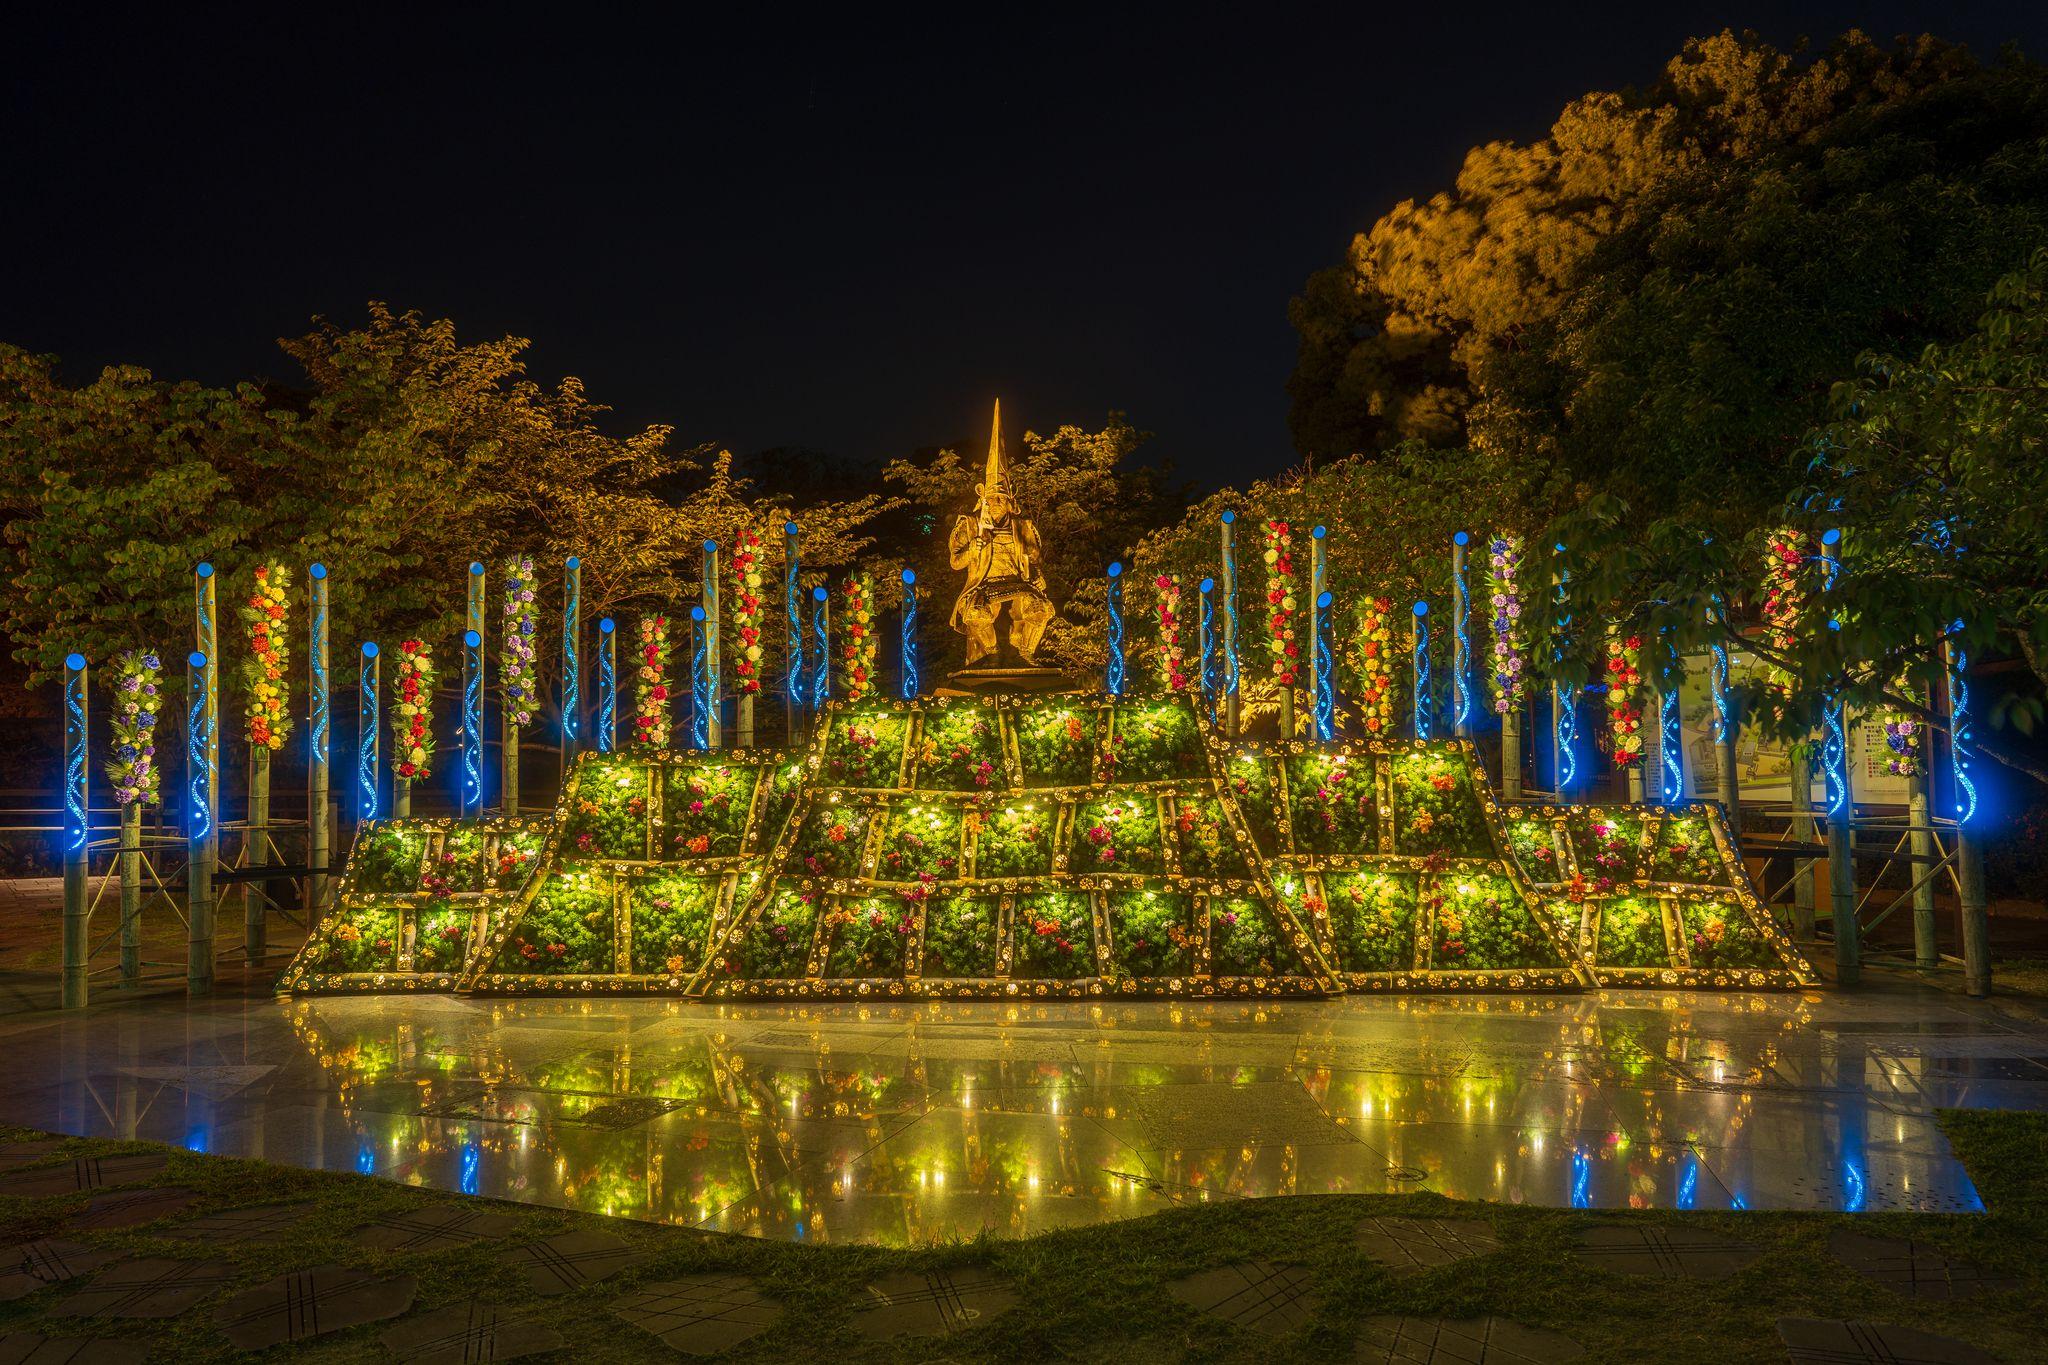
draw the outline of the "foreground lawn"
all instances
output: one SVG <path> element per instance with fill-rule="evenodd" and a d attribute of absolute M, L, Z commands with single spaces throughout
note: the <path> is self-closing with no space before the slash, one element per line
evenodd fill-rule
<path fill-rule="evenodd" d="M 2048 1297 L 2048 1115 L 1949 1111 L 1942 1120 L 1987 1203 L 1986 1215 L 1580 1212 L 1459 1203 L 1428 1195 L 1305 1197 L 1218 1204 L 1015 1242 L 987 1241 L 913 1251 L 768 1243 L 473 1199 L 347 1175 L 311 1172 L 134 1143 L 68 1140 L 49 1157 L 168 1152 L 168 1166 L 138 1184 L 196 1190 L 203 1198 L 187 1212 L 130 1229 L 76 1232 L 64 1228 L 88 1197 L 0 1198 L 9 1244 L 44 1237 L 141 1256 L 231 1263 L 234 1281 L 175 1317 L 98 1321 L 52 1315 L 91 1275 L 0 1304 L 0 1331 L 147 1341 L 152 1362 L 249 1359 L 223 1339 L 214 1316 L 226 1296 L 290 1271 L 334 1264 L 417 1278 L 417 1295 L 406 1317 L 347 1329 L 265 1353 L 311 1362 L 392 1359 L 377 1338 L 405 1318 L 475 1297 L 553 1327 L 569 1342 L 553 1359 L 600 1362 L 678 1359 L 671 1347 L 613 1315 L 611 1307 L 646 1285 L 704 1271 L 747 1276 L 783 1310 L 776 1324 L 727 1353 L 734 1360 L 826 1361 L 971 1359 L 1248 1361 L 1349 1359 L 1364 1320 L 1380 1315 L 1509 1319 L 1566 1333 L 1595 1361 L 1714 1362 L 1785 1359 L 1773 1326 L 1780 1317 L 1854 1318 L 1904 1324 L 1965 1339 L 2011 1362 L 2042 1358 Z M 871 1282 L 893 1273 L 942 1269 L 991 1272 L 1014 1285 L 1017 1306 L 951 1337 L 874 1339 L 855 1330 Z M 1728 1278 L 1714 1281 L 1633 1277 L 1573 1256 L 1578 1235 L 1590 1226 L 1644 1224 L 1702 1229 L 1755 1246 L 1762 1254 Z M 1278 1337 L 1203 1317 L 1168 1291 L 1174 1279 L 1251 1259 L 1300 1264 L 1312 1276 L 1313 1319 Z M 1955 1302 L 1915 1300 L 1863 1278 L 1829 1254 L 1828 1234 L 1840 1225 L 1870 1235 L 1914 1238 L 2014 1280 L 2016 1285 Z M 1499 1240 L 1499 1250 L 1432 1269 L 1390 1270 L 1358 1247 L 1358 1224 L 1369 1215 L 1484 1219 Z M 602 1281 L 543 1298 L 503 1263 L 509 1247 L 579 1228 L 620 1236 L 644 1259 Z M 378 1217 L 448 1204 L 516 1216 L 504 1237 L 441 1250 L 381 1251 L 358 1245 L 353 1230 Z M 273 1243 L 176 1240 L 163 1234 L 211 1209 L 308 1200 L 315 1208 Z M 0 1140 L 19 1142 L 39 1135 L 0 1129 Z"/>

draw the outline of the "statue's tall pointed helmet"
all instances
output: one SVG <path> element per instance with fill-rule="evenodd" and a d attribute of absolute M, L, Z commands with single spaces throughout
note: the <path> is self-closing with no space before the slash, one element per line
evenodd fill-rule
<path fill-rule="evenodd" d="M 992 428 L 982 489 L 984 499 L 999 492 L 1008 493 L 1005 449 L 1001 423 L 1000 398 L 995 400 Z"/>

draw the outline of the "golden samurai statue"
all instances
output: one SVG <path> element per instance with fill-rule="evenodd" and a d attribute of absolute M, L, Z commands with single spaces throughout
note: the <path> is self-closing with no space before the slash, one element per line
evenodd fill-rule
<path fill-rule="evenodd" d="M 973 513 L 956 518 L 949 537 L 950 565 L 966 571 L 966 581 L 952 609 L 951 625 L 966 636 L 966 665 L 971 668 L 997 654 L 997 619 L 1006 606 L 1009 614 L 1009 642 L 1026 665 L 1036 665 L 1035 652 L 1054 611 L 1046 591 L 1039 535 L 1033 522 L 1020 515 L 1008 481 L 998 400 L 983 481 L 975 485 L 976 501 Z"/>

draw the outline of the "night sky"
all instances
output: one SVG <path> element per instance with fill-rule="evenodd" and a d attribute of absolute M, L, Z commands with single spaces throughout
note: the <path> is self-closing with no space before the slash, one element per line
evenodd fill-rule
<path fill-rule="evenodd" d="M 1415 5 L 1261 25 L 1058 18 L 1017 6 L 999 31 L 942 27 L 863 7 L 861 24 L 826 32 L 784 6 L 758 30 L 584 28 L 576 7 L 549 7 L 541 24 L 479 8 L 465 20 L 331 10 L 325 27 L 267 16 L 231 26 L 158 7 L 137 18 L 83 5 L 41 30 L 9 18 L 0 340 L 61 355 L 74 382 L 117 360 L 206 381 L 296 374 L 272 342 L 321 314 L 353 322 L 369 298 L 454 318 L 466 335 L 524 334 L 538 378 L 578 374 L 625 426 L 666 420 L 684 443 L 808 447 L 863 461 L 983 436 L 989 397 L 1001 393 L 1012 429 L 1099 422 L 1114 407 L 1159 436 L 1151 450 L 1203 485 L 1276 474 L 1294 463 L 1284 417 L 1295 340 L 1284 315 L 1290 294 L 1394 201 L 1447 187 L 1468 145 L 1541 136 L 1561 104 L 1584 91 L 1648 80 L 1687 36 L 1747 25 L 1782 43 L 1859 26 L 1877 36 L 1929 28 L 1990 55 L 2005 38 L 2048 55 L 2048 5 L 1546 5 Z"/>

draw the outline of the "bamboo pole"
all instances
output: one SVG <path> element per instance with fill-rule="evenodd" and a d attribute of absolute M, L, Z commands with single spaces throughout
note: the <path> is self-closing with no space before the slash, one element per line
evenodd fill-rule
<path fill-rule="evenodd" d="M 88 900 L 89 836 L 87 660 L 75 651 L 66 657 L 64 687 L 65 717 L 65 815 L 63 841 L 63 916 L 61 1001 L 64 1009 L 82 1008 L 87 1004 L 90 906 Z"/>
<path fill-rule="evenodd" d="M 309 832 L 308 923 L 309 932 L 324 910 L 329 883 L 328 868 L 333 834 L 330 807 L 330 768 L 331 708 L 329 666 L 328 574 L 324 565 L 316 562 L 308 568 L 311 586 L 309 629 L 309 730 L 308 809 Z"/>

